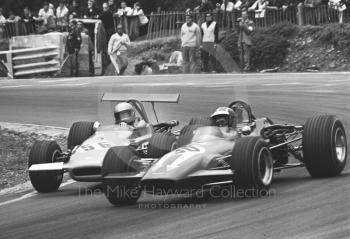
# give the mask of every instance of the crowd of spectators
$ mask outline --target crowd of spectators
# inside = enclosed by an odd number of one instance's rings
[[[148,19],[145,15],[139,3],[135,2],[133,6],[129,7],[125,1],[118,1],[118,4],[113,0],[107,0],[99,6],[95,0],[82,1],[84,4],[77,0],[67,1],[69,0],[59,0],[57,6],[49,2],[45,2],[40,10],[36,13],[28,7],[24,7],[21,15],[17,15],[12,11],[4,12],[0,5],[0,24],[4,25],[5,23],[12,22],[24,22],[37,28],[37,33],[45,33],[54,31],[67,32],[69,29],[69,22],[73,19],[100,19],[102,22],[106,31],[107,40],[116,32],[118,23],[121,23],[132,39],[138,38],[140,34],[144,34],[148,23]]]
[[[199,13],[211,12],[228,13],[235,11],[240,11],[247,8],[248,12],[254,12],[255,19],[265,17],[266,10],[281,10],[284,12],[292,8],[304,8],[307,14],[313,9],[319,6],[328,6],[329,9],[338,12],[339,16],[339,22],[342,23],[343,21],[343,14],[350,6],[350,0],[237,0],[233,1],[229,0],[223,0],[219,3],[213,4],[212,0],[201,0],[201,3],[193,9],[187,9],[186,12]]]

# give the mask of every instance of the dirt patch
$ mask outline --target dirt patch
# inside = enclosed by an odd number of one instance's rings
[[[67,130],[59,128],[51,128],[43,126],[35,126],[14,124],[4,123],[0,123],[0,191],[12,187],[23,184],[23,186],[28,185],[28,158],[30,150],[36,140],[56,140],[63,150],[66,148],[67,135]]]

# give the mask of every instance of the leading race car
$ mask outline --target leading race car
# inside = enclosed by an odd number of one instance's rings
[[[158,119],[154,106],[154,102],[163,103],[179,103],[180,94],[133,94],[105,93],[101,100],[104,102],[122,102],[126,101],[127,103],[118,104],[120,115],[115,113],[116,121],[116,125],[100,126],[100,122],[80,122],[74,123],[70,129],[68,139],[68,150],[63,153],[56,141],[36,141],[30,152],[29,159],[29,177],[34,188],[39,192],[44,193],[57,191],[62,181],[64,173],[68,172],[71,178],[77,181],[88,182],[98,182],[102,180],[101,168],[104,159],[109,149],[116,147],[129,147],[138,152],[145,158],[153,158],[160,157],[171,151],[175,144],[176,139],[172,129],[180,123],[175,120],[168,123],[161,123],[151,124],[144,107],[141,102],[149,102],[152,104],[155,116],[158,122]],[[124,117],[126,122],[130,122],[127,110],[131,110],[127,107],[132,107],[133,118],[137,118],[144,124],[140,126],[128,125],[122,121],[120,117]],[[156,145],[162,142],[162,147],[161,149]]]
[[[233,186],[235,190],[241,190],[244,196],[252,195],[260,196],[269,190],[275,172],[290,168],[305,167],[312,177],[330,177],[339,175],[344,169],[347,158],[347,143],[345,131],[342,122],[334,116],[327,115],[314,117],[306,121],[305,125],[285,125],[275,124],[268,118],[257,118],[252,114],[250,105],[242,101],[236,101],[229,105],[226,110],[234,113],[230,123],[235,133],[230,135],[222,131],[220,119],[215,120],[202,118],[198,119],[192,119],[189,125],[185,126],[181,131],[177,141],[177,148],[171,152],[157,159],[145,159],[133,148],[126,146],[113,147],[107,152],[102,169],[103,181],[105,185],[105,195],[112,204],[119,205],[134,203],[138,200],[143,190],[152,194],[165,194],[194,192],[214,187]],[[289,163],[292,155],[299,163]]]

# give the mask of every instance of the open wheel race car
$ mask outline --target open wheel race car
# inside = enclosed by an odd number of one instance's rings
[[[308,119],[304,125],[286,125],[274,124],[269,118],[257,118],[252,114],[250,105],[242,101],[236,101],[228,106],[234,111],[234,129],[237,133],[237,137],[230,139],[226,138],[221,129],[213,124],[212,120],[207,118],[192,119],[190,123],[181,130],[177,140],[176,149],[156,159],[144,158],[134,148],[127,146],[112,147],[107,153],[102,166],[102,172],[106,198],[114,205],[121,205],[135,203],[139,198],[142,191],[157,195],[189,192],[215,187],[233,186],[237,189],[248,191],[256,195],[261,195],[255,192],[267,191],[272,183],[274,172],[297,167],[305,167],[312,177],[330,177],[339,175],[344,169],[347,158],[347,143],[345,131],[342,122],[334,116],[324,115]],[[289,163],[291,157],[295,158],[299,163]],[[157,147],[166,147],[165,143],[160,142]]]
[[[154,102],[163,103],[179,103],[180,94],[149,94],[145,95],[139,94],[131,95],[133,94],[106,93],[102,98],[102,102],[122,102],[126,101],[131,104],[134,108],[138,117],[146,123],[145,127],[140,128],[126,127],[118,124],[105,126],[100,126],[99,122],[75,122],[70,129],[68,137],[67,151],[63,152],[57,142],[53,141],[38,141],[32,146],[29,157],[29,177],[34,188],[39,192],[44,193],[57,191],[62,181],[64,173],[68,172],[71,178],[77,181],[88,182],[97,182],[102,181],[103,176],[101,170],[104,159],[110,157],[110,152],[119,147],[128,147],[141,155],[145,158],[157,158],[161,157],[172,150],[177,139],[171,130],[180,123],[175,120],[168,123],[163,123],[151,124],[144,107],[141,102],[148,102],[152,104],[155,116],[158,120],[154,106]],[[156,145],[162,142],[162,149]]]

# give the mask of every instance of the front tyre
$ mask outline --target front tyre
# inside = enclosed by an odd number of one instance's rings
[[[29,167],[35,164],[40,164],[53,163],[57,162],[58,157],[61,152],[59,145],[54,141],[37,141],[33,146],[30,152],[28,164]],[[29,172],[29,177],[32,184],[36,191],[40,193],[46,193],[53,192],[57,191],[62,182],[63,176],[63,171],[37,171],[33,172]]]
[[[166,154],[173,150],[176,145],[176,137],[170,133],[155,133],[151,138],[148,145],[147,153],[147,157],[150,158],[160,158],[164,156]]]
[[[272,182],[273,176],[273,165],[272,156],[268,146],[266,142],[262,138],[258,137],[244,137],[237,140],[232,152],[231,163],[232,168],[234,171],[233,182],[235,186],[240,190],[244,190],[244,196],[253,196],[258,197],[267,193],[269,189]]]
[[[133,148],[129,147],[121,146],[110,148],[104,159],[102,167],[102,171],[104,188],[104,192],[106,197],[110,203],[116,206],[120,206],[134,204],[136,203],[140,196],[142,191],[138,183],[130,181],[126,182],[121,182],[117,179],[113,178],[108,178],[114,174],[133,173],[140,171],[139,165],[134,161],[139,159],[137,152]]]
[[[94,134],[94,126],[95,122],[76,122],[71,126],[68,137],[68,141],[67,145],[68,149],[73,150],[75,147],[80,145],[91,136]]]
[[[305,124],[303,134],[303,154],[306,167],[312,177],[326,177],[339,176],[345,167],[347,158],[347,140],[343,124],[335,116],[325,115],[323,116],[317,116],[309,119]]]

